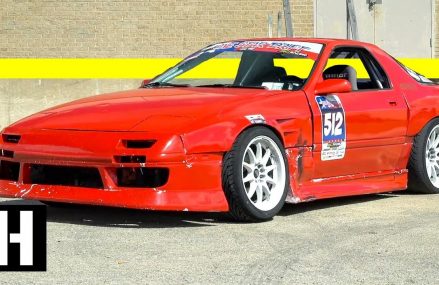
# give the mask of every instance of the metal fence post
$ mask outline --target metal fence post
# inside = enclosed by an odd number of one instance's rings
[[[358,33],[358,29],[354,5],[353,0],[345,0],[347,1],[348,17],[348,38],[351,39],[355,40],[359,40]]]
[[[283,0],[283,5],[285,18],[286,36],[289,37],[293,37],[293,32],[292,19],[290,5],[290,1],[288,0]]]

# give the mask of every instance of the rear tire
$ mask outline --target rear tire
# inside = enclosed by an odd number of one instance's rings
[[[257,126],[244,131],[236,140],[230,152],[226,154],[223,161],[222,182],[223,189],[229,204],[230,214],[233,218],[239,221],[252,222],[268,220],[277,214],[284,204],[286,198],[288,186],[288,167],[284,148],[279,138],[270,130],[264,127]]]
[[[413,192],[428,194],[439,194],[439,117],[429,122],[414,139],[412,150],[409,163],[409,190]]]

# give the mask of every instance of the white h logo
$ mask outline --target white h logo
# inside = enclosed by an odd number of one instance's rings
[[[8,266],[8,243],[20,243],[20,266],[33,266],[33,211],[20,211],[20,233],[8,233],[8,211],[0,211],[0,266]]]

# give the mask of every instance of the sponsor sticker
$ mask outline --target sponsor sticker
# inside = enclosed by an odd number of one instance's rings
[[[344,158],[346,147],[346,127],[345,112],[338,96],[334,95],[328,95],[326,96],[316,96],[316,101],[320,109],[322,125],[322,143],[321,160],[324,161],[335,160]]]
[[[256,114],[254,115],[250,115],[244,116],[253,124],[265,124],[266,121],[264,117],[260,114]]]

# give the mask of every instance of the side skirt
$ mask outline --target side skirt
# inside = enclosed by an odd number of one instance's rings
[[[296,203],[329,198],[348,196],[382,193],[394,191],[399,191],[407,189],[408,173],[408,169],[401,169],[403,170],[387,171],[382,171],[374,173],[366,173],[341,176],[326,178],[313,179],[300,185],[296,185],[297,189],[293,191],[294,195],[295,196],[289,195],[286,202],[291,203]]]

